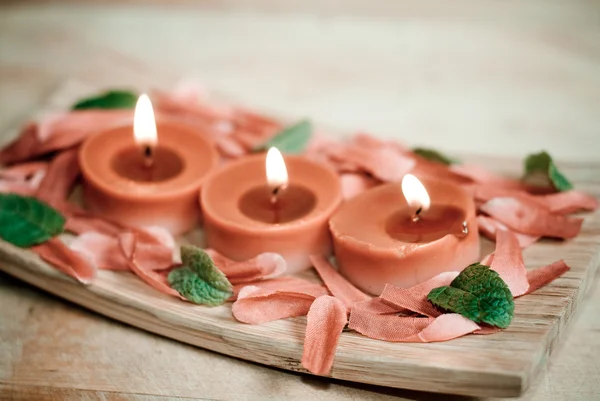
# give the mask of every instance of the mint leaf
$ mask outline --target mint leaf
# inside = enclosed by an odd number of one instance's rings
[[[42,243],[64,231],[65,218],[60,213],[48,205],[32,197],[22,196],[15,194],[0,194],[0,238],[14,245],[25,248]]]
[[[459,163],[459,161],[448,157],[441,153],[432,149],[424,148],[413,148],[412,152],[428,160],[435,162],[441,163],[447,165],[455,164]]]
[[[312,135],[313,129],[311,122],[308,120],[303,120],[293,125],[285,128],[281,131],[278,134],[263,145],[259,146],[256,150],[258,151],[265,150],[271,147],[275,147],[283,153],[294,154],[300,154],[305,150]]]
[[[97,109],[125,109],[134,108],[138,99],[138,95],[130,91],[124,90],[111,90],[99,95],[80,100],[72,106],[72,110]]]
[[[170,272],[168,276],[168,281],[172,288],[179,292],[186,299],[194,303],[215,306],[222,304],[233,295],[233,288],[223,273],[216,267],[208,254],[200,248],[190,245],[183,245],[181,249],[182,266]]]
[[[528,155],[524,162],[525,174],[522,180],[528,183],[539,186],[552,186],[559,191],[567,191],[573,189],[573,185],[558,169],[554,163],[552,158],[547,152],[543,151],[539,153]]]
[[[449,285],[432,289],[428,295],[428,301],[442,308],[460,314],[477,323],[481,322],[502,328],[508,327],[514,315],[514,302],[510,290],[498,273],[486,266],[476,263],[465,268]]]

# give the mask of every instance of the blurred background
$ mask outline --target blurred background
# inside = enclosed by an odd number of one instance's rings
[[[531,151],[547,149],[559,159],[599,160],[600,152],[600,4],[596,1],[395,1],[373,0],[327,1],[235,1],[105,1],[4,1],[0,7],[0,122],[5,125],[23,118],[30,108],[61,81],[70,77],[110,86],[170,85],[181,78],[193,78],[243,104],[292,117],[308,116],[325,125],[349,131],[365,130],[384,137],[395,137],[407,143],[425,145],[457,153],[477,153],[522,156]]]

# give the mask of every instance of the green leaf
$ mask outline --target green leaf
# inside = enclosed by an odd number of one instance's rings
[[[428,295],[428,300],[442,308],[460,314],[477,323],[482,322],[502,328],[508,327],[514,315],[514,302],[510,290],[498,273],[486,266],[476,263],[467,267],[454,279],[450,285],[433,289]]]
[[[573,189],[573,185],[558,169],[554,163],[552,158],[547,152],[543,151],[539,153],[527,156],[524,163],[525,170],[524,181],[531,184],[541,186],[552,186],[559,191],[567,191]]]
[[[72,110],[95,109],[127,109],[134,108],[138,98],[138,94],[125,90],[111,90],[99,95],[80,100],[72,106]]]
[[[413,148],[412,152],[428,160],[435,162],[441,163],[447,165],[455,164],[459,163],[459,161],[446,156],[443,154],[435,150],[426,148]]]
[[[194,303],[215,306],[222,304],[233,295],[233,288],[225,276],[214,264],[209,255],[200,248],[190,245],[183,245],[181,249],[182,266],[170,272],[168,276],[168,283],[185,298]]]
[[[263,145],[259,146],[255,151],[260,151],[268,149],[271,147],[275,147],[283,153],[294,154],[300,154],[305,150],[313,132],[312,123],[308,120],[303,120],[295,124],[284,129]]]
[[[8,194],[0,194],[0,238],[14,245],[25,248],[42,243],[64,231],[65,218],[60,213],[48,205],[32,197],[28,197],[10,193]]]
[[[476,296],[465,291],[449,286],[444,286],[433,289],[429,294],[428,298],[431,302],[446,309],[460,314],[476,322],[480,321],[480,313],[478,300]]]

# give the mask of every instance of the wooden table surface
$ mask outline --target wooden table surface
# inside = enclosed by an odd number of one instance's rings
[[[164,85],[179,77],[193,77],[249,105],[288,115],[311,117],[323,123],[344,129],[363,129],[412,144],[424,144],[454,152],[519,156],[544,147],[561,160],[600,161],[600,4],[592,1],[457,1],[396,2],[352,0],[345,2],[294,1],[281,3],[269,0],[194,2],[177,0],[169,7],[156,0],[148,7],[131,0],[123,2],[25,2],[5,2],[0,7],[0,128],[4,132],[21,124],[34,107],[66,78],[72,77],[100,84],[133,86]],[[331,400],[352,399],[446,400],[463,398],[388,389],[326,380],[275,370],[187,346],[119,324],[36,290],[5,275],[0,275],[0,399],[62,400],[263,399]],[[573,325],[562,348],[555,353],[549,365],[522,400],[600,400],[600,280],[596,279],[590,296]]]

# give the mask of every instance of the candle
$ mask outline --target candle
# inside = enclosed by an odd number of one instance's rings
[[[424,281],[444,271],[459,271],[479,259],[479,244],[474,203],[471,196],[458,186],[440,181],[426,180],[422,183],[414,176],[406,175],[401,185],[394,183],[382,185],[361,194],[345,203],[330,220],[330,227],[333,237],[334,249],[340,272],[360,289],[379,296],[386,283],[409,287]]]
[[[164,227],[174,234],[180,234],[194,227],[199,220],[200,214],[197,198],[202,184],[209,171],[218,164],[218,154],[210,140],[203,134],[173,120],[160,119],[156,122],[150,100],[146,95],[141,95],[136,106],[133,125],[117,126],[94,135],[84,142],[79,153],[79,161],[84,181],[84,199],[87,207],[92,211],[115,221],[128,225],[141,227],[158,225]]]
[[[234,260],[245,260],[264,252],[275,252],[281,254],[287,262],[289,272],[295,272],[310,266],[309,255],[314,254],[328,255],[331,251],[331,240],[328,228],[328,219],[341,203],[341,190],[338,175],[327,166],[298,156],[286,156],[285,161],[277,149],[271,148],[268,153],[249,156],[230,163],[210,176],[203,187],[201,195],[207,245]]]

